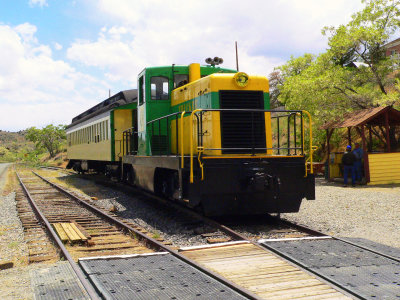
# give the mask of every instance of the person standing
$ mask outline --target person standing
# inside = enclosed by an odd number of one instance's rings
[[[356,160],[356,158],[353,152],[351,152],[351,147],[349,144],[346,148],[346,153],[343,155],[342,160],[343,167],[344,173],[344,187],[347,187],[348,178],[349,172],[350,172],[352,180],[352,185],[354,188],[355,184],[355,176],[354,163]]]
[[[354,169],[355,173],[356,181],[361,182],[362,180],[362,165],[363,153],[363,149],[361,148],[359,143],[356,143],[355,146],[355,150],[354,148],[353,152],[356,158],[356,160],[354,163]]]

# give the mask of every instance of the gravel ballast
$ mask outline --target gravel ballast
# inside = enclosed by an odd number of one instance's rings
[[[380,243],[395,247],[400,248],[400,185],[342,187],[340,183],[329,183],[321,178],[316,178],[316,200],[308,201],[303,201],[299,213],[287,214],[282,214],[281,217],[323,232],[332,235],[340,237],[356,237],[368,239]]]
[[[7,170],[8,164],[0,164],[0,254],[1,252],[0,261],[1,262],[9,261],[14,263],[14,265],[26,264],[28,252],[24,240],[24,234],[21,222],[16,209],[15,192],[12,192],[7,195],[3,195],[3,189],[7,176]]]
[[[392,185],[376,187],[372,186],[343,187],[337,183],[328,183],[319,177],[316,181],[316,200],[310,201],[304,200],[299,213],[280,215],[284,218],[334,236],[364,238],[377,242],[395,247],[400,248],[400,186]],[[160,211],[160,206],[149,201],[145,196],[138,194],[127,194],[96,184],[92,181],[74,176],[65,176],[60,173],[56,177],[70,188],[76,188],[85,194],[86,199],[97,197],[92,202],[107,208],[116,207],[118,215],[139,225],[155,235],[160,236],[171,242],[176,246],[189,246],[205,244],[206,240],[200,235],[201,231],[207,232],[208,228],[204,228],[195,221],[187,217],[180,218],[169,208]],[[17,214],[14,192],[4,196],[0,195],[0,260],[14,261],[14,268],[0,271],[0,299],[32,299],[29,270],[45,266],[41,264],[26,266],[23,259],[27,257],[27,250],[23,237],[23,230]],[[5,180],[0,178],[0,191]]]
[[[0,261],[11,261],[17,265],[21,264],[26,263],[27,256],[28,254],[26,245],[24,241],[24,234],[21,222],[19,218],[16,210],[15,193],[13,192],[5,196],[0,196],[3,199],[0,199],[0,250],[1,256]]]
[[[400,186],[387,186],[377,187],[371,186],[343,187],[338,183],[329,183],[321,178],[316,178],[316,200],[308,201],[304,199],[299,213],[280,215],[284,218],[334,236],[364,238],[384,244],[400,248]],[[158,205],[153,206],[145,197],[139,194],[127,195],[109,188],[98,186],[88,180],[70,177],[64,180],[81,189],[91,196],[95,196],[99,198],[96,202],[101,205],[107,207],[114,205],[118,210],[118,215],[137,224],[151,232],[159,233],[162,237],[178,246],[189,246],[205,244],[205,239],[200,236],[196,225],[184,220],[177,220],[175,213],[161,212]],[[186,222],[185,226],[181,225]]]
[[[16,209],[15,192],[10,193],[7,195],[3,195],[3,189],[6,181],[8,164],[0,164],[0,263],[9,262],[13,262],[13,268],[4,270],[0,270],[0,299],[33,299],[32,291],[30,281],[29,269],[39,268],[39,265],[33,266],[26,266],[28,258],[28,252],[26,244],[24,240],[24,232]]]
[[[179,214],[172,208],[154,202],[150,199],[139,192],[128,195],[123,192],[97,184],[92,180],[87,179],[76,176],[65,176],[56,178],[58,182],[71,190],[73,186],[73,190],[93,204],[103,207],[108,210],[114,206],[116,209],[115,214],[120,217],[139,226],[148,231],[153,238],[160,237],[170,242],[175,246],[179,247],[200,245],[207,244],[207,238],[201,235],[208,232],[215,232],[212,238],[223,238],[227,236],[220,232],[216,232],[202,223],[186,215]],[[50,173],[48,175],[50,180]]]

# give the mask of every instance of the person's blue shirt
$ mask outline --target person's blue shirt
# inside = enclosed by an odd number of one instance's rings
[[[357,160],[361,160],[363,157],[363,152],[362,148],[357,148],[353,150],[354,155],[355,155]]]

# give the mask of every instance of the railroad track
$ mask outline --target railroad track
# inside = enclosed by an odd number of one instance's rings
[[[223,223],[205,217],[193,211],[150,194],[144,193],[149,197],[166,205],[171,205],[181,212],[189,215],[226,234],[232,242],[214,245],[184,248],[180,249],[183,254],[215,272],[248,289],[259,296],[268,298],[279,295],[281,291],[275,291],[269,286],[264,284],[272,294],[265,291],[260,291],[261,281],[250,280],[251,284],[244,279],[237,277],[239,270],[220,267],[224,265],[238,265],[244,257],[253,255],[263,257],[261,261],[255,263],[256,268],[252,269],[248,262],[243,263],[252,270],[254,276],[257,277],[257,267],[262,266],[264,261],[272,261],[273,265],[274,258],[269,257],[265,252],[269,250],[284,258],[292,264],[299,266],[302,270],[314,275],[326,282],[330,283],[346,294],[359,299],[384,299],[385,294],[389,294],[394,297],[400,297],[400,285],[398,279],[400,267],[400,253],[393,250],[395,254],[385,252],[380,250],[373,245],[363,244],[355,240],[342,239],[326,235],[315,230],[273,217],[265,217],[257,219],[252,218],[250,222],[245,220],[251,229],[247,231],[230,220],[219,220]],[[300,292],[298,284],[306,280],[307,284],[311,284],[310,290],[305,291],[305,295],[316,295],[321,298],[326,297],[341,297],[337,292],[326,285],[314,282],[312,278],[304,279],[304,274],[300,273],[300,278],[292,277],[296,272],[291,265],[283,267],[282,278],[272,275],[271,281],[286,286],[286,290],[292,290],[294,299],[296,294]],[[263,227],[267,223],[267,229],[274,232],[266,238],[260,239],[260,234],[252,233]],[[132,188],[112,183],[120,189],[132,190]],[[312,256],[315,249],[320,256],[316,258]],[[329,268],[340,269],[342,273],[336,273]],[[274,270],[272,269],[262,275],[274,274]],[[318,259],[320,263],[314,264],[309,260]],[[360,268],[360,274],[351,267]],[[376,269],[379,265],[383,266],[381,271]],[[380,281],[376,276],[380,276],[385,279]],[[350,277],[344,273],[348,272],[352,273]],[[345,257],[342,261],[336,257]],[[382,284],[387,289],[381,289]],[[272,223],[277,229],[273,229]],[[255,282],[258,286],[254,287]],[[264,270],[268,269],[267,265]]]
[[[59,171],[67,173],[72,175],[74,174],[78,174],[75,171],[66,169],[62,167],[52,166],[40,166],[41,169],[45,169]]]
[[[150,250],[144,247],[128,234],[115,225],[108,222],[101,216],[80,205],[77,201],[68,196],[49,184],[44,182],[39,176],[26,174],[20,175],[19,178],[40,210],[54,228],[57,224],[73,224],[79,227],[87,238],[82,240],[78,237],[74,239],[69,239],[66,247],[75,261],[79,258],[88,256],[111,255],[120,255],[130,253],[142,253]],[[29,231],[29,235],[39,232],[44,233],[42,226],[34,216],[29,203],[26,198],[20,192],[17,197],[17,208],[20,214],[24,228]],[[52,248],[47,254],[46,251],[36,252],[32,250],[29,261],[41,261],[38,257],[43,257],[42,261],[48,258],[53,258],[54,252]]]
[[[86,277],[93,278],[96,274],[89,273],[92,263],[87,264],[94,257],[108,257],[107,262],[110,258],[121,257],[124,261],[130,258],[136,260],[140,257],[149,257],[149,252],[158,251],[165,251],[157,254],[162,256],[169,255],[161,270],[169,269],[171,263],[179,267],[181,271],[185,268],[189,274],[181,274],[186,277],[179,279],[179,275],[170,275],[171,284],[159,289],[164,290],[174,284],[176,280],[190,279],[212,285],[222,293],[232,299],[259,299],[256,295],[211,271],[206,269],[177,251],[148,236],[133,224],[122,221],[78,198],[64,189],[48,181],[34,172],[35,176],[25,174],[21,175],[16,174],[34,212],[28,215],[28,206],[20,210],[25,213],[23,224],[33,227],[40,227],[43,233],[50,233],[54,243],[52,249],[59,248],[61,255],[67,259],[91,299],[99,299],[99,294],[106,298],[110,293],[104,290],[98,280],[89,281]],[[71,222],[75,222],[86,233],[90,236],[90,242],[85,245],[75,244],[64,245],[61,234],[55,232],[56,224]],[[193,286],[180,282],[183,286],[188,288],[190,292],[201,295],[201,285]],[[86,275],[76,263],[77,259],[86,271]],[[131,264],[127,272],[134,269]],[[42,255],[45,259],[50,255]],[[93,285],[94,281],[96,285],[96,291]],[[179,291],[184,291],[181,286]],[[24,198],[20,194],[18,198]],[[120,270],[118,274],[123,274]],[[23,201],[19,200],[19,204]]]
[[[205,247],[184,248],[179,250],[183,255],[194,260],[207,269],[211,269],[216,273],[249,290],[259,298],[268,299],[283,296],[288,298],[297,299],[300,294],[318,296],[322,299],[329,298],[333,296],[339,299],[349,299],[325,283],[308,274],[306,274],[292,265],[278,258],[267,251],[256,242],[237,232],[229,227],[209,218],[203,216],[191,210],[169,202],[148,193],[148,196],[161,202],[166,205],[172,205],[189,216],[198,220],[214,228],[215,232],[224,232],[229,238],[231,242],[212,245]],[[321,234],[310,229],[298,226],[295,231],[292,224],[291,226],[273,218],[268,220],[271,223],[279,223],[280,230],[278,234],[280,236],[285,232],[293,233],[294,231],[298,233],[301,228],[302,236],[321,235]],[[231,269],[227,272],[222,271],[213,264],[221,265],[222,262],[226,263],[227,258],[232,266],[239,266],[239,269]],[[271,279],[273,283],[260,284],[264,287],[259,287],[260,283],[257,279],[261,276],[263,277],[267,274],[275,274]],[[275,285],[281,280],[281,287],[273,289],[270,284]],[[237,278],[238,273],[243,275],[242,279]],[[248,257],[252,262],[245,261]],[[243,268],[243,264],[250,269]],[[125,188],[127,187],[118,185],[118,187]],[[103,182],[101,183],[109,185],[109,183]],[[232,277],[233,274],[237,275]]]
[[[225,217],[215,219],[204,216],[196,211],[180,204],[166,199],[126,184],[107,180],[100,176],[92,175],[83,175],[83,178],[93,180],[98,184],[122,191],[128,195],[139,194],[146,196],[146,200],[154,201],[172,209],[177,212],[176,217],[179,217],[181,214],[187,216],[199,228],[205,227],[214,228],[214,231],[205,234],[211,236],[216,236],[216,239],[212,239],[211,243],[219,240],[234,241],[247,240],[255,243],[260,239],[289,238],[316,237],[325,236],[325,234],[302,225],[296,224],[270,215]],[[226,234],[222,237],[220,233]]]
[[[176,218],[181,214],[188,216],[188,220],[197,220],[191,224],[185,223],[194,229],[205,227],[214,227],[214,231],[205,233],[206,240],[211,243],[221,241],[227,241],[248,240],[257,241],[258,239],[269,238],[305,237],[314,236],[322,236],[324,234],[315,230],[267,215],[246,217],[247,216],[240,217],[216,219],[208,218],[191,209],[174,202],[172,202],[163,198],[136,188],[132,186],[104,179],[102,176],[90,175],[78,175],[83,178],[93,180],[97,183],[124,192],[129,195],[139,193],[146,196],[147,200],[151,200],[171,208],[178,212]],[[42,167],[52,170],[63,171],[60,169]],[[221,235],[223,232],[225,236]]]

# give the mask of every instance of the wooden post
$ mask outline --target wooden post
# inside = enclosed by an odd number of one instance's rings
[[[330,161],[330,135],[331,137],[330,130],[328,129],[326,129],[327,146],[327,161],[326,165],[327,171],[326,170],[327,178],[328,179],[330,179],[330,173],[329,169]],[[332,130],[333,132],[333,129]]]
[[[362,125],[361,128],[362,147],[363,149],[364,155],[364,170],[366,181],[366,182],[370,182],[369,165],[368,155],[366,147],[365,131],[364,127],[366,126]]]
[[[348,145],[352,146],[351,145],[351,127],[346,128],[348,129]]]
[[[390,146],[389,128],[389,124],[388,115],[389,110],[387,109],[385,113],[385,126],[386,136],[387,148],[387,152],[390,152],[391,151]]]
[[[329,160],[330,150],[330,133],[329,135],[330,130],[328,129],[326,129],[327,146],[328,161]]]
[[[368,151],[371,152],[372,152],[372,125],[369,125],[369,144]]]

